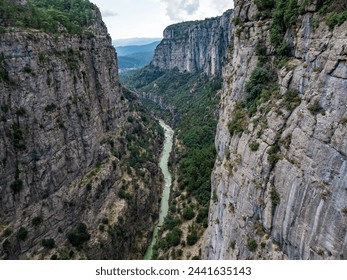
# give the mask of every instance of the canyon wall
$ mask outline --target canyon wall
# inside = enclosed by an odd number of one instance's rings
[[[150,240],[152,227],[158,216],[158,197],[161,175],[157,164],[162,140],[158,127],[136,108],[136,99],[129,91],[123,91],[118,79],[117,57],[99,10],[95,7],[93,11],[95,17],[82,36],[70,34],[61,27],[59,34],[52,34],[40,30],[7,26],[2,32],[0,39],[0,188],[0,257],[7,259],[59,258],[122,259],[141,258]],[[140,163],[140,168],[134,167]]]
[[[157,67],[162,70],[168,70],[176,68],[180,71],[186,71],[194,73],[201,71],[212,77],[220,77],[222,72],[222,67],[229,45],[232,32],[230,23],[232,14],[232,10],[227,10],[222,16],[204,20],[178,23],[167,27],[164,31],[164,38],[157,47],[151,65]]]
[[[290,27],[283,29],[283,42],[275,46],[278,27],[273,24],[275,20],[280,21],[280,8],[263,5],[266,1],[237,0],[233,14],[234,46],[223,72],[224,82],[219,120],[216,138],[217,158],[212,176],[212,197],[209,218],[209,226],[205,234],[202,257],[208,259],[347,259],[347,90],[347,42],[346,38],[347,22],[342,20],[337,24],[328,20],[346,8],[344,1],[289,1],[295,6],[287,8],[283,18],[289,15]],[[285,1],[275,1],[285,6]]]

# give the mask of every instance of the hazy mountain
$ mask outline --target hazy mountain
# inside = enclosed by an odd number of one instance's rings
[[[113,45],[116,47],[121,46],[138,45],[144,45],[149,44],[156,41],[161,41],[162,38],[130,38],[126,39],[121,39],[113,40]]]
[[[120,46],[115,48],[117,52],[119,61],[119,69],[123,71],[127,69],[141,68],[149,64],[153,58],[154,52],[156,48],[160,41],[156,41],[151,43],[143,45],[138,45]]]
[[[116,47],[117,52],[118,56],[127,56],[138,53],[150,52],[154,52],[154,51],[156,47],[160,42],[161,41],[156,41],[149,44],[141,45],[134,45],[122,46]]]

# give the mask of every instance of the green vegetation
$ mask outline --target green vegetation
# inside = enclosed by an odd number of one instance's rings
[[[249,239],[247,243],[247,249],[252,252],[253,252],[257,249],[258,245],[256,241],[253,239]]]
[[[251,151],[257,151],[259,148],[260,144],[258,143],[259,142],[253,141],[249,143],[249,147]]]
[[[28,234],[28,230],[26,228],[22,227],[18,230],[17,235],[18,239],[23,240],[25,240],[26,239]]]
[[[85,242],[89,241],[90,237],[90,234],[88,233],[87,226],[83,223],[79,223],[74,230],[70,231],[67,235],[67,237],[69,241],[74,247],[81,248]]]
[[[272,16],[273,20],[270,31],[270,41],[275,47],[279,47],[283,44],[283,40],[286,30],[294,25],[298,16],[298,11],[297,0],[275,0],[275,7]]]
[[[25,65],[23,69],[23,72],[29,74],[33,71],[32,70],[30,66],[29,65]]]
[[[270,30],[270,41],[275,48],[276,56],[276,63],[279,68],[283,67],[288,60],[291,55],[290,53],[290,49],[287,43],[284,39],[285,34],[287,29],[295,26],[297,18],[299,14],[299,8],[296,0],[273,0],[274,7],[270,2],[272,1],[257,1],[260,2],[268,2],[268,5],[265,5],[266,9],[266,16],[272,15],[272,22]]]
[[[135,172],[142,177],[143,175],[143,168],[147,169],[153,173],[154,171],[153,166],[157,164],[157,160],[156,155],[153,149],[147,149],[154,144],[150,140],[152,139],[159,139],[159,141],[163,141],[164,135],[164,131],[160,126],[158,122],[153,122],[145,115],[149,114],[142,108],[138,108],[138,112],[139,114],[138,118],[129,117],[128,120],[131,124],[129,129],[125,132],[125,136],[128,143],[128,150],[131,152],[128,156],[127,166]],[[128,199],[130,198],[122,189],[119,193],[120,197]],[[134,95],[130,91],[124,90],[124,92],[129,99],[135,98],[131,95]],[[120,159],[124,156],[123,154],[115,151],[113,151],[114,156]]]
[[[24,108],[22,107],[20,107],[20,108],[16,110],[16,115],[22,117],[26,114],[26,112]]]
[[[309,0],[301,1],[300,7],[297,0],[254,0],[257,7],[260,12],[258,18],[272,17],[272,24],[270,30],[270,40],[276,51],[276,63],[279,68],[283,67],[291,55],[289,46],[284,39],[284,36],[287,30],[295,26],[299,13],[304,13],[306,8],[312,2]],[[326,16],[326,22],[330,29],[333,29],[336,25],[340,25],[347,20],[347,2],[344,0],[323,0],[316,3],[321,15]]]
[[[123,187],[119,190],[118,195],[119,197],[123,199],[129,200],[133,197],[132,196],[128,191],[127,193]]]
[[[51,238],[47,239],[43,239],[41,245],[42,243],[42,246],[48,249],[53,249],[55,246],[55,240]]]
[[[9,237],[13,232],[14,231],[10,228],[6,228],[4,231],[3,236],[5,237]]]
[[[344,23],[347,19],[347,2],[344,0],[324,0],[320,2],[321,8],[320,6],[320,11],[321,15],[326,16],[326,23],[330,29],[331,30],[333,30],[335,26],[338,26]]]
[[[188,206],[183,209],[183,213],[182,215],[185,220],[190,220],[194,218],[195,216],[194,210],[190,207]]]
[[[4,113],[5,111],[5,113],[9,111],[10,107],[8,104],[1,104],[0,108]]]
[[[0,58],[0,80],[7,82],[9,81],[8,71],[7,70],[5,66],[5,60],[4,55],[5,54],[1,53]]]
[[[245,131],[246,131],[248,124],[248,118],[247,111],[245,108],[245,103],[242,101],[237,101],[236,106],[235,104],[234,110],[232,114],[231,121],[230,121],[228,126],[231,136],[235,135],[235,134],[239,136]]]
[[[170,248],[173,247],[178,246],[181,242],[182,231],[177,227],[176,227],[166,235],[165,238],[161,239],[159,242],[158,247],[163,250],[166,251]]]
[[[32,220],[32,225],[35,226],[35,227],[40,225],[41,223],[42,225],[43,219],[41,216],[37,216],[38,217],[34,217]]]
[[[266,68],[260,67],[256,67],[252,73],[251,74],[250,79],[246,82],[245,87],[247,94],[245,101],[246,102],[245,104],[249,114],[251,116],[255,113],[260,102],[261,95],[264,90],[269,88],[273,83],[273,80],[270,73]]]
[[[299,13],[303,13],[305,9],[311,2],[307,0],[301,2],[300,7],[297,0],[255,0],[255,3],[259,11],[258,18],[265,18],[272,17],[272,24],[270,30],[270,41],[276,49],[277,60],[278,66],[282,67],[290,55],[288,44],[284,41],[284,36],[287,30],[295,26]],[[324,0],[317,3],[317,4],[321,14],[326,16],[326,23],[331,30],[336,26],[343,24],[347,19],[347,4],[345,0]]]
[[[208,226],[208,210],[210,210],[206,207],[202,207],[201,209],[200,207],[198,214],[196,218],[196,222],[203,225],[204,228],[207,228]]]
[[[285,95],[283,100],[284,102],[284,104],[287,110],[292,111],[301,103],[301,99],[298,94],[298,92],[293,90],[289,90]]]
[[[262,66],[266,63],[268,59],[267,54],[267,50],[264,42],[259,42],[256,46],[255,52],[256,50],[256,54],[258,57],[258,66]]]
[[[65,27],[66,31],[71,34],[76,34],[83,35],[83,28],[91,25],[94,18],[95,5],[86,0],[76,0],[72,1],[68,0],[28,0],[28,4],[23,6],[21,5],[16,5],[6,0],[0,0],[0,11],[3,21],[6,23],[5,26],[11,26],[23,28],[30,28],[39,29],[49,33],[60,33],[61,31],[59,25]]]
[[[15,175],[15,179],[14,182],[11,183],[10,187],[14,193],[14,194],[18,193],[22,190],[23,186],[23,181],[19,178],[20,174],[19,170],[18,169],[17,167]]]
[[[181,223],[180,219],[176,217],[176,218],[169,214],[168,214],[165,219],[163,227],[162,226],[163,230],[169,229],[167,230],[172,230]]]
[[[188,32],[190,28],[194,28],[192,27],[202,22],[201,20],[196,20],[194,21],[186,21],[175,24],[168,27],[167,28],[174,33],[175,38],[176,40],[180,39],[184,39],[188,37],[189,32]]]
[[[140,70],[126,72],[125,74],[121,74],[120,76],[123,81],[124,84],[130,88],[136,89],[140,89],[144,87],[146,87],[152,83],[157,79],[163,76],[165,74],[157,68],[156,68],[147,67]]]
[[[218,202],[218,197],[216,191],[213,191],[212,197],[212,201],[215,203]]]
[[[267,152],[268,156],[267,159],[270,165],[275,165],[280,158],[279,152],[280,154],[280,148],[278,144],[274,144],[269,148]]]
[[[208,81],[207,77],[200,74],[181,73],[176,70],[169,71],[164,73],[155,68],[149,67],[136,72],[131,76],[123,78],[124,84],[137,90],[143,92],[151,92],[151,94],[161,96],[167,103],[172,105],[175,109],[175,120],[176,124],[177,138],[182,142],[184,147],[176,160],[178,165],[178,183],[181,190],[187,190],[189,195],[193,195],[198,201],[201,206],[208,206],[210,198],[210,176],[214,163],[215,155],[214,140],[215,128],[217,123],[215,112],[218,102],[218,98],[216,98],[216,92],[221,86],[220,81]],[[170,122],[171,114],[161,109],[152,101],[145,99],[144,104],[156,112],[156,114]]]
[[[278,142],[285,147],[287,149],[289,149],[292,139],[292,134],[290,133],[288,134]]]
[[[196,230],[197,229],[192,229],[187,236],[187,244],[191,246],[195,244],[198,240],[199,239],[198,234]]]
[[[170,207],[170,212],[161,231],[162,237],[158,239],[158,250],[166,251],[180,243],[181,237],[178,230],[182,220],[193,220],[197,228],[202,229],[207,226],[209,204],[211,197],[211,190],[210,175],[212,171],[216,154],[214,144],[215,129],[217,124],[217,111],[219,99],[217,93],[221,86],[221,80],[209,80],[203,73],[182,73],[177,70],[163,72],[156,68],[148,67],[122,77],[124,85],[142,93],[144,97],[148,97],[150,92],[151,97],[160,97],[162,101],[160,106],[148,98],[143,98],[143,104],[158,116],[168,123],[174,123],[178,145],[174,147],[175,156],[170,163],[176,170],[178,189]],[[195,243],[195,235],[190,233],[190,242]],[[182,240],[182,246],[186,245],[186,240]],[[169,231],[165,236],[164,231]],[[191,205],[194,200],[194,207]]]
[[[15,124],[12,126],[13,134],[13,146],[15,150],[24,150],[26,147],[24,142],[23,133],[19,125]]]
[[[48,112],[52,112],[58,107],[53,103],[50,104],[45,107],[45,111]]]
[[[270,196],[272,203],[273,211],[277,206],[278,204],[279,206],[280,200],[280,196],[277,190],[273,187],[270,192]]]
[[[316,101],[312,104],[311,104],[307,107],[310,112],[314,115],[320,114],[325,115],[325,111],[319,103],[320,102]]]
[[[273,0],[256,0],[254,1],[259,11],[258,18],[267,18],[271,15],[271,11],[275,4],[275,1]]]

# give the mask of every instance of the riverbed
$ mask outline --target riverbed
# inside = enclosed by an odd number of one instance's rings
[[[161,170],[164,176],[164,186],[161,198],[160,210],[159,215],[159,219],[154,229],[151,243],[145,254],[144,259],[149,261],[152,257],[153,253],[153,246],[157,243],[158,232],[160,228],[163,224],[164,220],[168,213],[169,205],[169,199],[172,182],[172,176],[170,172],[168,167],[169,157],[172,150],[173,142],[173,138],[174,132],[172,128],[166,124],[160,119],[160,126],[164,129],[165,133],[165,139],[161,156],[159,164]]]

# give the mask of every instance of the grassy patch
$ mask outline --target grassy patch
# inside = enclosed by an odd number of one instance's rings
[[[298,106],[300,105],[301,101],[301,100],[300,96],[299,96],[297,91],[291,90],[289,90],[284,96],[283,101],[285,106],[287,110],[292,111]]]
[[[231,136],[236,135],[240,136],[244,131],[246,131],[248,124],[248,114],[246,109],[245,108],[245,103],[241,101],[238,101],[235,106],[234,110],[231,117],[231,121],[230,121],[228,126]]]
[[[268,154],[267,161],[268,161],[270,165],[275,165],[277,163],[280,158],[280,148],[278,144],[274,144],[268,149],[267,154]]]
[[[311,104],[307,107],[308,109],[311,113],[311,114],[316,115],[320,114],[325,115],[325,111],[319,103],[320,102],[316,101],[315,102]]]
[[[277,190],[273,187],[270,192],[270,197],[272,202],[272,206],[274,210],[279,204],[280,202],[280,196]]]
[[[249,143],[249,147],[251,151],[257,151],[259,148],[260,144],[258,143],[259,142],[253,141]]]
[[[258,246],[257,242],[253,239],[249,239],[247,242],[247,249],[252,252],[254,252],[257,248]]]

